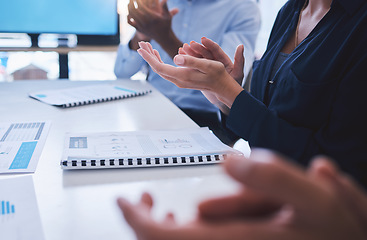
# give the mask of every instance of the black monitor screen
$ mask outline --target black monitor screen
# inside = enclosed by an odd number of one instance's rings
[[[85,35],[115,35],[118,30],[118,23],[117,4],[116,0],[7,0],[0,3],[0,15],[2,20],[0,22],[0,32],[33,33],[37,34],[42,33],[72,34]]]

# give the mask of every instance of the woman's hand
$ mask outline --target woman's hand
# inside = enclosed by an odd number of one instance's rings
[[[188,44],[185,43],[182,48],[179,49],[179,54],[184,55],[188,55],[193,56],[199,58],[203,58],[218,61],[224,64],[226,70],[241,86],[244,78],[244,67],[245,61],[243,53],[244,53],[244,45],[239,45],[236,50],[233,64],[231,60],[226,53],[222,50],[218,44],[211,40],[207,38],[203,37],[201,40],[202,44],[192,41]],[[217,99],[216,95],[210,92],[206,91],[202,91],[203,95],[212,103],[218,107],[224,114],[228,115],[230,110],[227,106]]]
[[[243,89],[230,75],[226,70],[224,65],[220,62],[186,55],[178,55],[174,57],[174,62],[181,67],[176,67],[163,63],[157,51],[153,49],[149,43],[143,42],[139,42],[140,48],[138,52],[148,63],[156,73],[175,84],[181,88],[189,88],[198,90],[207,91],[214,95],[218,100],[230,109],[236,97]]]
[[[134,205],[123,199],[118,199],[118,203],[127,221],[135,231],[139,240],[163,240],[167,239],[214,240],[231,239],[282,240],[286,239],[299,240],[349,239],[358,240],[367,239],[367,196],[361,189],[336,170],[330,162],[323,158],[316,159],[307,171],[303,170],[271,152],[263,150],[254,150],[249,159],[237,156],[229,156],[223,165],[230,176],[244,186],[237,194],[205,201],[199,205],[199,215],[192,222],[179,226],[174,220],[173,215],[169,213],[163,222],[156,222],[151,216],[150,211],[153,205],[152,199],[148,194],[144,194],[140,203]]]
[[[236,50],[233,64],[229,57],[221,48],[218,44],[211,40],[205,37],[201,37],[201,42],[202,44],[192,41],[188,44],[185,43],[182,48],[179,49],[179,54],[188,55],[200,58],[204,58],[221,62],[225,67],[226,70],[241,86],[244,78],[244,67],[245,63],[244,52],[244,45],[239,45]]]

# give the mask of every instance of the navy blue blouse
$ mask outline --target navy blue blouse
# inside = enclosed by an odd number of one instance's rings
[[[329,11],[307,37],[295,48],[272,78],[271,73],[275,62],[281,50],[289,38],[294,33],[304,0],[290,0],[283,7],[278,14],[271,33],[266,51],[261,59],[255,62],[250,95],[246,90],[241,92],[233,104],[229,115],[226,121],[226,126],[235,133],[249,142],[250,146],[273,149],[306,165],[312,157],[319,154],[327,155],[335,159],[343,170],[347,171],[360,181],[367,185],[367,28],[367,0],[334,0]],[[264,104],[265,90],[267,89],[267,103]]]

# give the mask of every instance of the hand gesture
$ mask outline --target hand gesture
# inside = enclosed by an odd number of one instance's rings
[[[219,100],[218,102],[225,104],[229,108],[231,107],[236,97],[243,89],[230,75],[226,70],[222,62],[207,59],[199,58],[187,55],[179,55],[175,56],[174,61],[180,68],[163,63],[157,51],[153,49],[149,43],[139,42],[140,48],[137,52],[145,59],[155,72],[164,78],[172,82],[181,88],[189,88],[198,90],[207,91],[215,95],[215,98]]]
[[[191,222],[180,226],[174,221],[174,217],[170,212],[162,223],[152,219],[150,211],[153,205],[153,200],[149,194],[144,194],[140,202],[135,205],[123,199],[118,199],[118,204],[122,211],[126,220],[134,230],[139,240],[161,240],[170,239],[181,240],[185,239],[196,240],[248,239],[265,240],[281,240],[285,239],[300,240],[349,239],[358,240],[367,239],[367,196],[352,182],[336,170],[328,160],[321,158],[315,160],[307,172],[291,164],[280,157],[264,150],[254,150],[249,160],[236,156],[231,156],[226,159],[224,166],[229,175],[244,186],[236,195],[207,200],[199,205],[199,215]]]
[[[226,70],[238,83],[238,84],[242,86],[244,75],[244,68],[245,60],[243,55],[244,51],[244,45],[239,45],[236,50],[233,64],[231,60],[220,47],[217,43],[207,38],[203,37],[201,40],[202,44],[192,41],[188,44],[185,43],[182,48],[179,49],[179,54],[186,55],[218,61],[224,64]],[[225,105],[217,98],[215,94],[209,91],[202,90],[203,95],[212,103],[218,107],[224,114],[228,115],[230,110],[226,105]]]
[[[129,12],[127,18],[128,23],[132,26],[135,27],[142,40],[154,39],[158,42],[165,41],[172,32],[171,25],[172,17],[178,13],[178,9],[174,9],[169,12],[167,5],[167,0],[130,0],[128,6],[128,10]]]
[[[196,57],[219,61],[224,65],[227,72],[241,85],[244,77],[244,67],[245,61],[243,53],[244,53],[244,45],[239,45],[236,50],[234,58],[234,64],[231,60],[226,53],[222,50],[218,44],[211,40],[207,38],[203,37],[201,40],[201,44],[191,40],[190,44],[184,44],[182,48],[179,49],[179,54],[184,54]]]

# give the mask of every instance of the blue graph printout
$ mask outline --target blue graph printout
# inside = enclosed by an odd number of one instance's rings
[[[49,129],[50,123],[44,122],[24,122],[22,123],[0,123],[0,173],[23,172],[34,172],[46,138]]]
[[[1,203],[1,215],[11,214],[15,214],[15,206],[8,201],[3,201],[5,200],[1,201],[0,199]]]
[[[2,178],[0,182],[0,240],[22,240],[35,239],[44,240],[42,225],[41,222],[33,183],[32,176],[21,176],[23,177]]]

